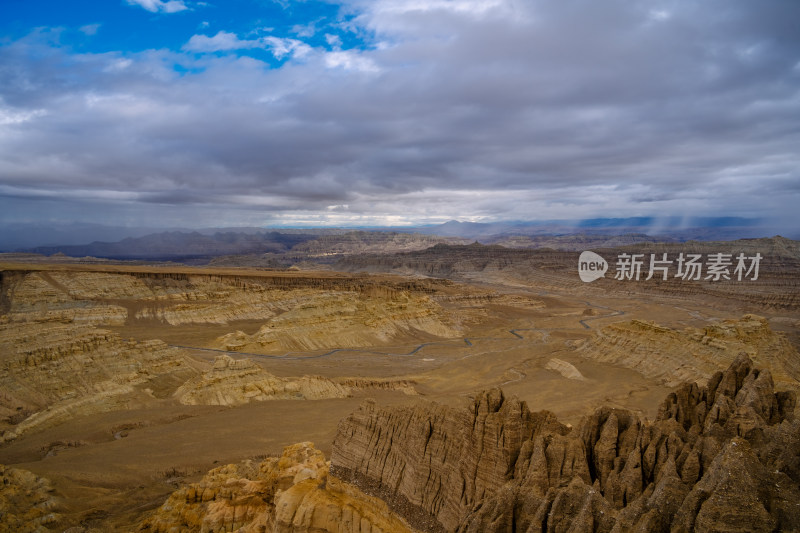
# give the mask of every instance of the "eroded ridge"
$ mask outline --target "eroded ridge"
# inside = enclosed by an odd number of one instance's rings
[[[250,461],[224,466],[210,471],[201,481],[182,488],[172,494],[166,502],[139,526],[139,530],[160,533],[179,531],[238,531],[242,533],[267,531],[284,533],[303,532],[347,531],[368,533],[389,532],[414,533],[412,529],[381,500],[367,495],[351,485],[328,476],[329,462],[309,441],[286,447],[280,458],[269,458],[260,463]]]
[[[649,321],[635,319],[627,322],[620,322],[608,325],[595,332],[591,339],[580,346],[577,352],[584,358],[634,369],[643,375],[672,387],[677,386],[686,381],[696,381],[707,383],[714,373],[726,369],[740,353],[744,353],[760,367],[769,370],[775,382],[780,388],[797,389],[800,385],[800,355],[785,336],[772,330],[766,318],[752,314],[746,314],[740,318],[718,321],[700,328],[687,328],[679,330],[661,326]]]
[[[654,422],[643,421],[629,411],[602,407],[571,431],[547,411],[531,412],[525,403],[505,397],[499,389],[479,394],[469,410],[433,405],[426,407],[379,409],[369,403],[341,422],[332,455],[331,474],[352,482],[370,494],[380,496],[414,524],[429,531],[595,531],[756,531],[797,530],[800,526],[800,424],[794,417],[795,393],[774,391],[770,371],[754,369],[750,359],[742,355],[724,372],[716,372],[705,387],[685,384],[665,399]]]
[[[775,392],[770,371],[754,369],[751,359],[742,355],[726,371],[715,373],[705,387],[686,383],[665,398],[653,423],[625,410],[601,407],[574,428],[562,424],[548,411],[531,412],[526,404],[495,389],[479,393],[467,409],[427,403],[409,407],[379,408],[370,400],[340,423],[330,463],[309,442],[287,447],[282,457],[212,470],[201,482],[181,489],[139,527],[149,531],[196,531],[219,530],[301,532],[352,532],[635,531],[792,531],[800,529],[800,423],[794,416],[795,392]]]

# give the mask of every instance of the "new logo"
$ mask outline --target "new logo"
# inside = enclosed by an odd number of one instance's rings
[[[578,271],[580,279],[584,282],[591,282],[604,276],[608,269],[608,264],[604,258],[593,252],[589,251],[585,251],[580,254],[579,260]]]

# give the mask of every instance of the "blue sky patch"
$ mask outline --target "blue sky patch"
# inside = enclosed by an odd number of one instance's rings
[[[50,32],[54,41],[79,53],[123,52],[130,53],[163,49],[179,52],[247,55],[277,66],[292,56],[285,50],[287,42],[327,49],[343,49],[364,48],[366,44],[359,34],[349,29],[348,18],[337,4],[317,1],[281,2],[266,0],[232,0],[212,2],[145,0],[120,0],[68,3],[56,0],[5,0],[0,21],[0,38],[7,42],[20,39],[38,30]],[[270,45],[274,39],[280,39],[285,45]]]

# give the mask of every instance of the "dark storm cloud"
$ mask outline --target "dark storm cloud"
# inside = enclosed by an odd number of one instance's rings
[[[188,40],[184,51],[150,51],[142,53],[78,54],[58,45],[54,33],[43,30],[0,48],[0,186],[0,195],[76,188],[99,201],[175,205],[220,205],[234,224],[239,209],[248,220],[259,209],[286,220],[394,222],[462,217],[527,218],[576,218],[576,210],[590,216],[663,214],[791,217],[798,199],[800,128],[800,4],[792,1],[628,2],[568,2],[355,0],[346,5],[356,30],[373,40],[369,49],[326,50],[277,39],[256,41],[222,32],[213,38]],[[278,69],[235,51],[260,47],[292,57]]]

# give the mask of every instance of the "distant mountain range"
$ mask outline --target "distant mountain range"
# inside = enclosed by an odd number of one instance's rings
[[[759,219],[735,217],[703,217],[686,219],[681,217],[633,217],[631,218],[604,218],[564,220],[490,222],[490,223],[450,221],[440,225],[419,227],[403,230],[416,232],[476,239],[485,243],[490,243],[509,236],[550,236],[580,234],[585,235],[609,235],[644,234],[664,240],[731,240],[743,238],[755,238],[772,236],[778,234],[791,238],[800,238],[800,227],[790,228],[776,228]]]
[[[135,238],[126,238],[117,242],[95,242],[84,245],[50,246],[36,247],[25,251],[47,255],[59,253],[74,257],[88,256],[115,259],[173,260],[201,259],[233,254],[250,254],[283,253],[300,243],[313,239],[314,235],[296,235],[273,232],[252,233],[238,232],[221,232],[210,235],[204,235],[198,232],[189,233],[174,231],[152,234]]]
[[[456,244],[471,242],[500,245],[511,248],[548,248],[566,250],[622,246],[640,243],[726,240],[772,236],[781,233],[757,220],[731,217],[687,220],[672,218],[661,219],[641,217],[635,218],[529,222],[521,221],[483,223],[450,221],[439,225],[399,228],[372,228],[356,230],[349,228],[210,228],[198,230],[176,230],[157,232],[144,228],[121,228],[76,224],[54,228],[22,224],[0,225],[0,252],[24,252],[51,255],[59,253],[74,257],[90,256],[113,259],[170,260],[201,260],[230,255],[289,254],[294,259],[360,253],[388,253],[422,249],[440,243]],[[800,232],[791,228],[782,235],[791,238],[800,238]]]

